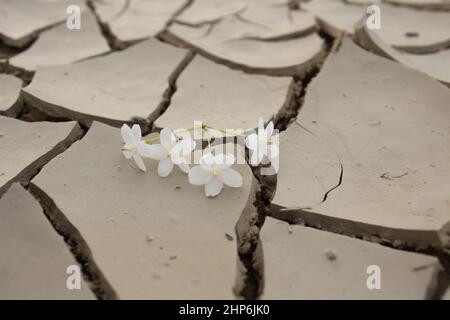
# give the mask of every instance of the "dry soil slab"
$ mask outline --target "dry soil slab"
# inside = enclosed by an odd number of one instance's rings
[[[100,123],[94,122],[87,135],[68,150],[51,161],[32,181],[31,188],[39,193],[44,192],[79,233],[90,248],[94,260],[119,297],[125,299],[135,298],[164,299],[200,299],[233,298],[232,288],[235,275],[236,255],[236,244],[228,239],[225,234],[233,235],[234,226],[248,198],[252,175],[246,164],[235,167],[243,174],[244,186],[237,189],[225,188],[217,198],[206,198],[201,187],[189,185],[186,176],[177,168],[166,178],[160,178],[156,173],[157,161],[146,161],[148,173],[144,174],[126,161],[120,151],[122,141],[119,130]]]
[[[296,10],[294,11],[290,10],[286,2],[274,1],[216,1],[207,0],[203,1],[196,1],[179,15],[175,21],[185,25],[194,26],[209,25],[213,28],[215,24],[225,17],[234,16],[240,20],[240,28],[235,28],[233,33],[228,35],[230,39],[251,38],[265,40],[273,40],[298,36],[307,34],[315,31],[316,23],[313,15],[304,11]]]
[[[423,72],[449,86],[450,86],[450,68],[446,67],[450,64],[450,49],[442,50],[434,53],[424,54],[412,54],[400,51],[390,46],[381,39],[376,33],[371,30],[370,31],[362,20],[357,26],[355,34],[357,42],[368,50],[390,59],[394,60],[409,67]]]
[[[62,22],[66,20],[69,15],[65,12],[70,5],[77,5],[82,10],[86,8],[83,0],[57,0],[53,1],[37,0],[0,0],[0,14],[2,18],[0,21],[0,39],[7,45],[15,47],[22,47],[28,44],[37,34],[41,30]]]
[[[34,71],[39,66],[43,66],[62,65],[71,63],[108,52],[109,48],[108,44],[102,34],[95,18],[88,10],[81,13],[81,29],[68,29],[66,24],[61,24],[41,33],[39,37],[31,47],[23,52],[13,57],[9,60],[10,64],[18,68],[29,71]]]
[[[181,12],[175,19],[175,21],[185,24],[193,26],[198,26],[202,24],[212,23],[219,20],[224,17],[233,14],[240,12],[246,9],[247,3],[241,0],[231,0],[227,1],[215,0],[199,0],[193,2],[190,6]]]
[[[312,1],[301,3],[301,7],[308,12],[315,15],[318,20],[319,25],[328,33],[336,37],[344,31],[350,34],[353,33],[354,26],[358,20],[362,18],[365,14],[366,8],[354,5],[347,4],[340,0],[312,0]]]
[[[376,244],[300,226],[290,226],[286,223],[267,218],[261,234],[264,253],[265,285],[265,292],[262,298],[269,299],[420,299],[425,299],[427,287],[431,280],[432,274],[432,264],[436,262],[436,258],[419,254],[406,252],[384,247]],[[376,276],[372,268],[379,268],[380,282],[380,289],[374,289],[371,277]]]
[[[381,29],[375,31],[383,41],[390,45],[403,50],[418,53],[434,52],[438,50],[446,48],[450,43],[450,12],[429,11],[393,6],[385,4],[379,4],[381,12]],[[367,5],[360,5],[348,4],[340,0],[315,0],[301,5],[308,12],[315,14],[320,21],[322,26],[326,31],[335,36],[344,31],[351,34],[354,32],[354,28],[358,21],[364,17],[366,13]]]
[[[273,203],[302,212],[306,210],[317,213],[319,218],[332,217],[336,219],[332,225],[339,229],[340,219],[347,219],[347,224],[354,226],[357,221],[362,229],[372,225],[392,228],[431,231],[428,235],[418,233],[410,239],[413,245],[426,241],[437,242],[436,232],[450,220],[449,207],[450,167],[448,150],[442,147],[450,143],[450,108],[450,92],[445,86],[427,76],[396,63],[364,51],[346,38],[330,56],[321,72],[308,88],[304,105],[297,120],[280,136],[280,165],[277,190]],[[395,239],[395,230],[386,231],[387,236]]]
[[[206,124],[219,128],[236,130],[256,127],[258,118],[262,116],[267,122],[284,105],[291,79],[287,77],[274,77],[246,74],[240,71],[233,70],[210,61],[197,55],[180,76],[177,82],[177,90],[171,100],[170,106],[162,116],[156,120],[155,124],[159,127],[182,128],[192,128],[195,121],[201,121]]]
[[[62,151],[81,134],[78,124],[74,122],[57,123],[43,122],[37,122],[31,123],[0,116],[0,152],[1,156],[0,161],[0,196],[5,192],[11,183],[18,181],[25,183],[48,161],[57,154]]]
[[[2,258],[0,262],[0,299],[95,299],[87,284],[81,279],[81,285],[80,289],[69,290],[66,284],[68,278],[71,274],[66,273],[69,266],[78,266],[63,239],[51,226],[38,202],[22,187],[18,184],[13,184],[0,201],[0,252],[2,252]]]
[[[289,75],[301,73],[310,68],[322,60],[324,54],[323,49],[324,44],[321,38],[314,32],[315,24],[311,15],[299,10],[297,20],[290,20],[287,15],[288,9],[275,7],[266,10],[260,7],[245,12],[240,15],[229,15],[213,23],[194,26],[178,23],[172,24],[165,35],[168,40],[175,43],[191,46],[204,55],[218,62],[229,65],[231,67],[254,73],[262,73],[272,75]],[[272,21],[287,21],[283,25]]]
[[[20,92],[22,85],[22,81],[18,78],[11,75],[4,74],[0,74],[0,114],[5,114],[9,116],[13,116],[17,114],[18,110],[18,100]]]
[[[23,89],[24,100],[52,115],[81,120],[98,120],[116,126],[120,126],[125,122],[130,122],[134,117],[147,118],[152,112],[158,112],[158,107],[168,93],[170,85],[182,68],[186,54],[186,50],[173,47],[154,39],[150,39],[124,51],[110,54],[106,56],[91,59],[70,65],[38,68],[35,76],[31,84]]]
[[[153,1],[139,0],[130,1],[124,0],[108,0],[104,1],[93,1],[94,7],[101,21],[107,25],[114,36],[121,42],[130,42],[155,36],[162,31],[175,15],[187,4],[187,0],[151,0]]]

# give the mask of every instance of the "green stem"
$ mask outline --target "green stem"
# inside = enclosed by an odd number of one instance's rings
[[[218,131],[226,135],[232,134],[232,135],[245,137],[245,135],[240,133],[236,131],[228,132],[224,130],[220,129],[217,129],[211,126],[207,125],[202,125],[202,127],[200,128],[196,128],[182,129],[182,131],[180,132],[174,132],[175,136],[176,135],[183,132],[191,132],[195,130],[196,129],[200,129],[206,132],[210,129]],[[144,143],[149,144],[153,144],[151,143],[160,140],[160,136],[150,139],[146,139],[142,140]],[[210,139],[208,139],[208,144],[210,144]]]
[[[231,134],[236,136],[240,136],[245,137],[245,134],[242,134],[236,131],[231,131],[229,132],[225,130],[221,129],[217,129],[211,126],[206,125],[202,126],[206,129],[209,129],[207,128],[218,131],[226,135]]]
[[[155,141],[157,141],[161,138],[159,136],[151,139],[145,139],[141,141],[145,143],[147,144],[150,144]]]

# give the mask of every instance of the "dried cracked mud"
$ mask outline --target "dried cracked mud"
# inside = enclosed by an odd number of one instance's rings
[[[376,0],[383,14],[381,30],[370,30],[364,22],[367,6],[375,1],[345,0],[190,0],[153,1],[71,0],[0,0],[0,254],[0,299],[450,299],[450,148],[450,18],[450,8],[446,0]],[[244,163],[234,166],[243,178],[242,188],[225,188],[218,197],[206,198],[202,187],[190,185],[177,166],[167,179],[157,176],[157,162],[145,159],[146,174],[122,156],[120,126],[138,124],[149,140],[162,128],[190,128],[196,120],[218,128],[255,129],[259,116],[279,129],[279,172],[275,175],[263,175],[264,166],[252,167],[239,139],[226,145],[236,149]],[[66,28],[68,5],[80,6],[81,30]],[[81,275],[80,289],[68,289],[68,266],[77,267]]]

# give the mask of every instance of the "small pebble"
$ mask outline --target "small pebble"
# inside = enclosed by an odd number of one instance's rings
[[[170,260],[174,260],[177,259],[177,256],[175,255],[169,257]]]
[[[335,251],[331,249],[329,251],[328,249],[325,253],[326,257],[330,260],[332,260],[332,261],[337,259],[337,256]]]
[[[152,242],[154,240],[153,237],[152,237],[149,235],[146,236],[146,241],[148,242]]]
[[[416,32],[406,32],[405,35],[407,37],[417,37],[420,35]]]
[[[225,233],[225,236],[227,240],[232,241],[234,240],[233,236],[227,233]]]
[[[180,190],[181,188],[181,186],[179,185],[175,185],[174,188],[176,190]]]

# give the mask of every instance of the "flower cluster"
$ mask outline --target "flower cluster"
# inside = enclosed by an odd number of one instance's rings
[[[208,141],[208,149],[200,159],[199,164],[191,168],[189,164],[191,153],[196,149],[196,143],[190,136],[181,138],[169,128],[162,129],[158,137],[151,139],[143,139],[141,130],[138,125],[129,126],[124,124],[121,129],[121,133],[124,143],[121,150],[126,159],[133,159],[139,169],[145,172],[148,171],[142,158],[150,158],[159,161],[157,172],[160,177],[168,177],[176,165],[183,173],[188,174],[188,182],[193,185],[204,185],[205,196],[212,197],[217,196],[225,185],[236,188],[242,186],[242,177],[239,172],[230,167],[235,163],[236,158],[230,153],[213,153],[210,146],[210,137]],[[274,134],[274,125],[271,121],[265,129],[263,118],[259,119],[257,132],[245,136],[245,146],[251,151],[250,164],[256,166],[272,162],[278,164],[279,150],[276,142],[279,135]],[[200,129],[205,131],[224,132],[229,133],[229,131],[219,130],[203,124]],[[183,130],[188,133],[191,130]]]

